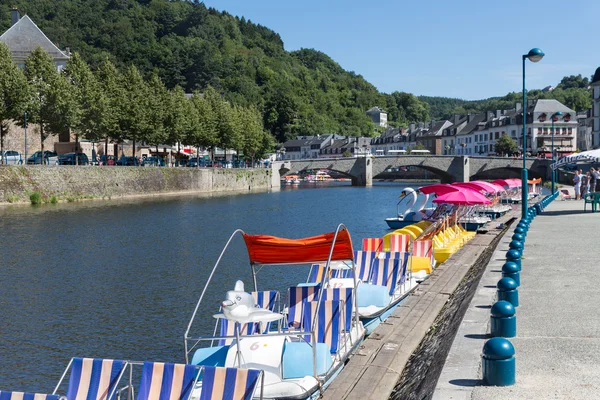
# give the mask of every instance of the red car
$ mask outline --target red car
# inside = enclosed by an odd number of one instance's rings
[[[114,155],[110,155],[106,156],[107,155],[103,155],[99,157],[99,165],[103,165],[114,166],[115,164],[115,157]]]

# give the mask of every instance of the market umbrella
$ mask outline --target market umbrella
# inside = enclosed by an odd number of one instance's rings
[[[451,192],[444,195],[440,196],[433,200],[434,203],[442,203],[458,205],[472,205],[491,204],[492,202],[482,194],[477,191],[473,190],[465,190],[463,191]]]
[[[432,184],[434,185],[424,186],[417,190],[424,194],[435,194],[439,196],[449,193],[454,192],[460,191],[461,189],[455,186],[448,184]]]
[[[557,163],[552,164],[552,169],[556,169],[567,164],[578,163],[600,163],[600,149],[596,149],[578,153],[563,157],[556,162]]]

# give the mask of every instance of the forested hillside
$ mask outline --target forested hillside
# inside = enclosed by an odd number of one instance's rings
[[[479,113],[488,110],[504,110],[514,108],[516,103],[522,102],[522,92],[513,92],[501,97],[496,97],[483,100],[469,101],[454,98],[419,96],[419,100],[429,103],[431,118],[436,119],[450,118],[451,114],[456,114]],[[588,89],[591,80],[580,75],[572,75],[563,78],[559,84],[553,89],[544,91],[535,89],[527,92],[528,99],[555,99],[568,106],[576,111],[584,111],[591,107],[592,101],[591,89]]]
[[[407,93],[382,94],[361,76],[347,71],[325,54],[311,49],[287,52],[279,35],[268,28],[211,8],[197,1],[161,0],[0,0],[0,33],[10,27],[10,9],[17,6],[22,14],[28,14],[53,42],[63,49],[67,47],[77,52],[95,69],[107,57],[123,71],[132,63],[148,78],[154,70],[169,89],[179,85],[189,92],[205,89],[209,85],[217,89],[233,104],[245,107],[254,106],[262,112],[265,127],[281,142],[298,134],[337,133],[349,135],[373,135],[376,131],[364,111],[376,105],[390,111],[391,125],[429,119],[428,105]]]

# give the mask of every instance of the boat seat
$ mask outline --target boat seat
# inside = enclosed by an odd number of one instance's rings
[[[400,277],[399,275],[402,261],[401,259],[378,259],[374,261],[370,278],[368,282],[372,284],[387,287],[390,295],[394,292]]]
[[[320,284],[315,286],[297,286],[288,288],[287,295],[287,304],[288,310],[287,323],[289,328],[295,328],[300,329],[302,325],[302,319],[304,303],[308,301],[313,301],[316,295],[318,295],[321,286]]]
[[[390,302],[389,290],[386,286],[382,286],[374,285],[366,283],[362,283],[358,285],[357,292],[357,299],[358,307],[367,307],[372,306],[379,307],[383,307],[387,306]]]
[[[363,241],[363,246],[362,250],[365,251],[383,251],[384,248],[383,243],[383,239],[381,238],[364,238]]]
[[[220,400],[224,399],[243,400],[252,400],[256,394],[256,398],[263,398],[262,387],[264,387],[264,375],[263,371],[255,369],[230,368],[216,367],[204,367],[202,373],[202,390],[199,400]],[[171,397],[171,399],[186,400],[182,397]],[[170,400],[169,398],[164,400]]]
[[[4,391],[0,391],[0,400],[59,400],[59,395],[43,394],[39,393],[17,392]]]
[[[306,376],[314,376],[313,361],[313,354],[312,345],[304,341],[298,342],[294,342],[286,341],[283,352],[282,365],[283,379],[302,378]],[[333,362],[327,344],[323,343],[316,343],[317,375],[324,375],[331,367]]]
[[[68,371],[70,370],[70,374],[66,397],[67,400],[84,400],[88,399],[105,400],[110,400],[114,399],[118,386],[120,380],[128,364],[127,361],[120,360],[81,358],[72,358],[67,367],[61,379],[52,394],[55,395],[60,387]]]
[[[201,348],[197,349],[194,353],[191,364],[195,365],[206,366],[225,366],[226,362],[226,358],[230,347],[229,345],[223,345],[221,346],[217,346]]]
[[[154,362],[144,362],[142,369],[142,373],[137,400],[168,400],[172,399],[185,400],[189,399],[191,395],[196,382],[200,376],[199,372],[202,367],[188,364],[178,364]],[[199,398],[202,400],[212,398],[207,396],[210,392],[205,390]]]
[[[352,319],[353,301],[353,288],[349,287],[343,288],[331,288],[323,289],[322,297],[321,300],[324,301],[331,300],[338,301],[342,301],[342,306],[345,311],[344,319],[345,331],[349,332],[351,328]]]
[[[411,262],[410,260],[411,269],[412,273],[417,273],[423,271],[427,274],[431,274],[433,270],[431,263],[431,259],[429,257],[425,257],[411,256]]]
[[[357,271],[357,278],[363,282],[368,280],[373,262],[377,257],[377,252],[363,251],[355,251],[354,254],[355,260],[354,260]],[[351,271],[348,277],[353,277],[353,272]]]
[[[341,314],[342,301],[326,300],[320,303],[316,301],[306,301],[303,310],[303,331],[306,332],[314,331],[317,343],[325,343],[329,348],[331,354],[336,354],[339,348],[340,334],[343,329],[342,312]],[[311,335],[309,334],[304,336],[307,343],[312,341]],[[316,325],[312,324],[316,315]]]

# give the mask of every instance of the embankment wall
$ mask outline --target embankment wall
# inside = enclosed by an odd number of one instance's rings
[[[58,200],[65,200],[89,198],[107,198],[179,192],[200,192],[204,193],[269,189],[271,184],[271,173],[269,169],[171,168],[141,167],[53,166],[0,166],[0,203],[29,201],[30,193],[37,191],[44,197],[56,196]]]

